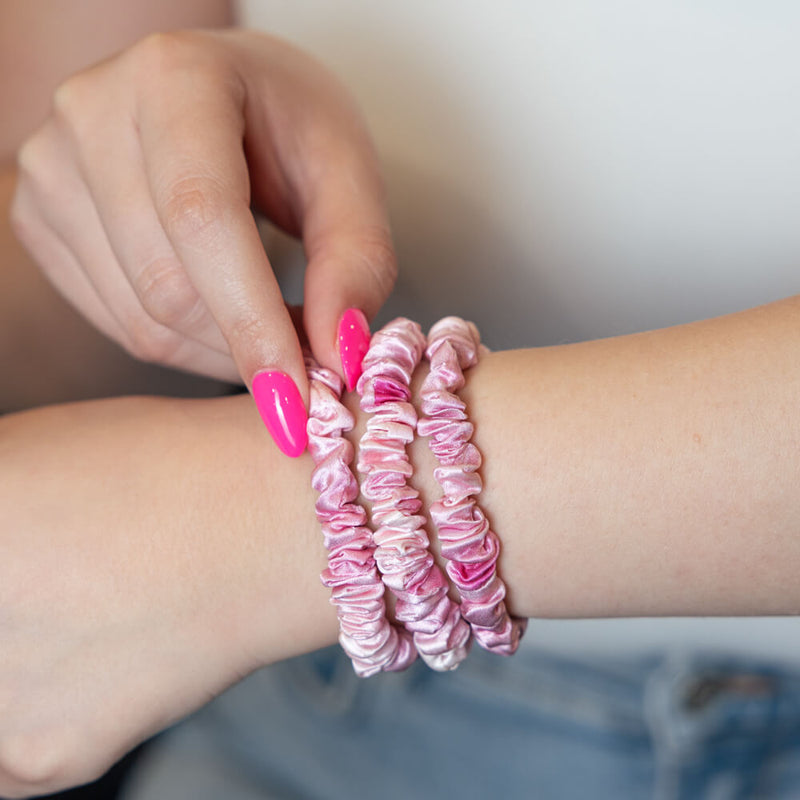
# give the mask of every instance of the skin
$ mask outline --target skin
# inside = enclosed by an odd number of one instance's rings
[[[127,702],[105,720],[85,725],[98,709],[75,717],[86,743],[95,743],[95,753],[64,757],[71,733],[60,724],[70,707],[57,699],[62,689],[84,691],[93,684],[110,701],[115,668],[108,669],[109,682],[104,684],[102,663],[133,664],[136,653],[129,647],[112,654],[114,634],[104,644],[100,629],[123,631],[135,619],[150,625],[156,617],[143,609],[142,601],[157,584],[152,564],[163,563],[162,578],[174,587],[165,593],[177,600],[170,569],[179,565],[169,558],[136,559],[114,548],[123,544],[121,535],[132,530],[116,514],[142,516],[130,482],[134,461],[123,460],[112,468],[107,457],[120,444],[145,458],[161,458],[153,448],[138,449],[137,437],[153,435],[168,418],[147,409],[167,410],[166,401],[126,401],[119,404],[57,407],[52,404],[125,393],[166,394],[206,396],[229,392],[228,386],[146,364],[130,354],[156,359],[146,336],[133,348],[128,340],[114,344],[64,301],[52,285],[71,295],[61,272],[50,284],[36,267],[31,253],[57,274],[63,249],[53,248],[54,228],[20,210],[20,194],[33,193],[50,180],[55,192],[42,200],[59,214],[72,208],[77,196],[63,193],[84,141],[55,161],[38,160],[35,143],[63,122],[65,135],[51,139],[63,143],[86,114],[108,101],[97,86],[86,94],[87,104],[74,102],[76,84],[90,87],[97,73],[104,75],[121,64],[146,72],[142,65],[188,53],[191,58],[207,58],[209,51],[268,50],[282,67],[284,80],[310,78],[307,89],[318,79],[316,100],[301,91],[291,101],[297,107],[317,108],[342,121],[337,142],[350,150],[353,203],[331,192],[324,196],[306,184],[308,209],[300,209],[294,222],[316,215],[307,244],[320,277],[311,287],[325,292],[326,263],[333,264],[339,256],[333,250],[344,247],[358,265],[352,274],[375,266],[352,239],[352,225],[346,231],[347,213],[385,225],[382,193],[371,146],[362,129],[360,118],[345,94],[319,66],[295,51],[277,53],[264,45],[266,37],[201,34],[158,34],[137,48],[133,44],[152,32],[192,28],[214,29],[231,23],[230,4],[216,0],[127,3],[90,0],[67,14],[49,2],[24,3],[11,0],[0,7],[0,107],[10,109],[0,130],[0,353],[0,413],[51,404],[42,411],[0,420],[0,458],[7,489],[26,487],[25,499],[4,491],[0,507],[4,565],[3,599],[20,614],[1,616],[5,672],[0,681],[0,707],[9,723],[0,733],[0,795],[28,795],[86,780],[104,769],[147,730],[156,730],[250,669],[257,660],[252,643],[246,645],[246,657],[220,660],[194,684],[187,676],[194,668],[189,654],[210,666],[213,659],[210,650],[178,647],[181,639],[161,628],[166,636],[159,645],[155,636],[153,652],[173,655],[154,659],[152,671],[139,659],[137,665],[145,669],[139,687],[150,684],[152,691],[139,697],[150,711],[138,716]],[[95,567],[128,564],[132,582],[117,575],[95,593],[79,573],[79,562],[70,560],[85,548],[95,551]],[[90,487],[105,472],[117,501],[95,504],[101,526],[79,518],[78,509],[95,490]],[[57,541],[44,531],[59,527],[47,497],[73,506],[75,521],[60,528],[66,537]],[[74,454],[80,452],[82,480],[72,485],[52,472],[53,484],[39,470],[57,466],[71,473]],[[369,244],[392,272],[393,252],[372,228]],[[319,358],[334,360],[333,333],[336,309],[329,307],[329,330],[317,334],[331,337]],[[131,433],[126,445],[107,433],[112,421]],[[253,413],[244,397],[223,406]],[[20,174],[16,152],[27,136],[29,142],[22,157],[24,175]],[[49,610],[48,636],[34,619]],[[36,703],[27,694],[35,685],[45,703]],[[46,442],[62,425],[66,440]],[[180,695],[177,706],[160,700],[160,690],[171,698]],[[80,237],[86,230],[85,219],[78,219],[74,233]],[[155,487],[147,477],[138,488],[148,494]],[[224,612],[219,618],[220,631],[233,619]],[[107,592],[126,587],[115,604]],[[278,83],[256,76],[266,91]],[[334,302],[360,301],[334,292]],[[48,655],[36,648],[47,640],[53,645]],[[56,671],[65,679],[45,687]],[[257,287],[243,287],[243,295],[258,294]],[[167,596],[155,597],[150,607],[153,611]],[[119,532],[103,542],[102,530]],[[79,655],[91,651],[93,667]],[[80,76],[63,86],[64,79],[77,71]],[[173,483],[173,476],[163,473],[165,487]],[[278,211],[282,199],[276,195],[271,201]],[[324,212],[333,203],[339,216]],[[171,671],[175,680],[161,681],[156,673],[165,678]],[[30,248],[24,248],[15,233],[25,238]],[[377,295],[362,305],[380,304]],[[230,531],[218,544],[226,549]],[[322,124],[320,134],[330,133],[331,127]],[[66,562],[53,555],[71,553]],[[139,601],[130,590],[139,585]],[[216,680],[206,681],[218,667]],[[142,474],[150,471],[139,461]],[[111,86],[116,98],[119,84]]]
[[[0,155],[4,161],[12,161],[20,144],[49,114],[53,92],[67,76],[109,56],[155,30],[173,30],[185,27],[219,27],[233,23],[231,4],[225,0],[170,0],[169,4],[154,0],[142,0],[134,6],[115,0],[86,0],[63,15],[58,4],[50,0],[28,3],[11,0],[0,7],[0,75],[0,106],[14,110],[6,116],[0,130]]]
[[[298,335],[263,248],[251,206],[303,242],[307,258],[304,329],[318,361],[342,372],[337,345],[337,327],[344,310],[356,307],[372,317],[393,288],[396,269],[379,166],[363,120],[347,92],[323,66],[287,43],[263,34],[235,29],[169,31],[179,22],[190,26],[219,25],[230,17],[226,4],[207,2],[195,12],[190,4],[180,4],[170,13],[138,11],[127,32],[157,31],[117,53],[62,80],[75,65],[74,41],[60,46],[44,22],[46,8],[32,18],[26,4],[14,1],[3,7],[3,27],[35,53],[51,44],[55,51],[47,77],[29,88],[35,97],[8,135],[5,152],[20,146],[11,220],[16,234],[53,285],[98,329],[139,359],[251,386],[254,374],[267,369],[286,372],[307,400],[307,385]],[[119,22],[88,49],[88,56],[107,56],[124,38]],[[41,116],[41,96],[59,74],[50,111],[35,132],[24,128]],[[118,1],[104,11],[125,17],[128,5]],[[18,83],[8,78],[7,101],[12,108]],[[96,24],[77,36],[96,36]]]
[[[0,217],[0,252],[3,258],[0,273],[0,367],[3,376],[0,380],[0,412],[11,412],[46,404],[131,393],[164,394],[183,396],[212,396],[230,392],[227,385],[135,360],[119,346],[105,337],[66,302],[47,281],[11,230],[8,212],[16,181],[15,170],[10,168],[0,174],[0,206],[4,211]]]
[[[7,109],[0,130],[0,249],[3,258],[0,273],[0,365],[5,379],[0,380],[0,411],[14,411],[41,404],[138,391],[188,395],[211,395],[226,391],[226,387],[138,361],[103,336],[52,289],[12,231],[9,214],[18,176],[16,154],[24,139],[47,120],[55,90],[68,75],[108,57],[154,30],[170,30],[187,26],[212,27],[228,24],[233,17],[228,3],[217,0],[172,0],[168,3],[146,0],[136,4],[87,0],[64,15],[60,4],[11,2],[0,4],[0,108]]]
[[[193,709],[256,667],[336,641],[336,619],[318,576],[324,560],[310,486],[311,461],[307,455],[287,463],[270,441],[246,397],[204,400],[129,398],[55,407],[6,417],[0,423],[1,595],[4,656],[0,678],[0,791],[13,796],[87,781],[141,739]],[[800,608],[797,571],[800,567],[799,424],[792,410],[800,385],[797,326],[799,297],[739,314],[654,332],[581,344],[490,354],[470,372],[464,394],[484,458],[482,503],[503,541],[499,566],[513,614],[535,617],[790,614]],[[426,443],[417,439],[411,449],[416,481],[428,503],[437,493]]]
[[[247,396],[197,400],[138,397],[56,405],[0,418],[0,794],[11,797],[39,794],[92,779],[128,749],[261,665],[336,641],[336,618],[317,576],[325,561],[313,508],[309,456],[289,461],[272,444]],[[793,411],[800,384],[798,321],[800,299],[792,298],[742,314],[640,335],[566,346],[491,354],[470,372],[464,393],[484,458],[482,503],[504,543],[498,567],[508,586],[509,607],[517,615],[549,617],[697,614],[783,614],[800,610],[798,520],[799,424]],[[43,283],[5,225],[1,305],[4,409],[81,397],[87,381],[98,380],[105,391],[156,386],[121,350],[108,346]],[[418,487],[428,501],[437,495],[425,442],[416,440],[411,449]],[[41,63],[42,84],[51,87],[84,64],[69,63],[54,45]],[[46,111],[41,97],[5,141],[8,153]],[[72,59],[102,57],[134,40],[112,25],[120,38],[94,54],[72,42]],[[9,203],[16,169],[6,161],[2,200]]]

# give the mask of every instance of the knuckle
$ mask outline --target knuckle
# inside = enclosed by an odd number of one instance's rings
[[[143,315],[133,315],[129,318],[125,327],[128,334],[128,340],[125,346],[126,351],[134,358],[145,363],[164,364],[170,364],[183,341],[183,337],[142,314]]]
[[[220,187],[215,181],[206,177],[193,176],[180,179],[167,189],[162,207],[163,222],[169,236],[180,238],[197,237],[205,237],[217,230],[220,223],[225,215],[225,204]]]
[[[162,91],[165,83],[187,76],[194,84],[202,85],[207,89],[230,74],[228,60],[220,56],[213,38],[201,30],[177,30],[151,33],[129,48],[124,55],[125,63],[137,86],[146,92],[151,89]]]
[[[156,76],[170,70],[181,67],[186,64],[187,59],[194,50],[192,33],[186,31],[157,31],[149,34],[130,48],[130,56],[149,74]]]
[[[47,125],[52,136],[63,141],[71,141],[79,154],[91,142],[96,140],[98,132],[113,115],[110,111],[110,104],[119,100],[120,95],[115,93],[105,78],[107,71],[101,64],[69,77],[56,88],[52,97],[51,113]]]
[[[47,179],[56,171],[56,165],[54,164],[52,136],[49,127],[44,127],[25,140],[18,150],[16,157],[19,184],[29,183],[37,186],[47,182]]]
[[[76,102],[76,97],[79,93],[78,89],[79,81],[77,75],[73,75],[60,83],[53,92],[52,99],[52,107],[54,114],[61,116],[64,115],[69,115]]]
[[[156,259],[146,264],[136,278],[136,292],[147,313],[156,321],[171,329],[179,329],[191,323],[196,316],[200,302],[199,296],[181,265],[174,257]]]
[[[87,73],[78,73],[71,76],[61,83],[55,90],[52,97],[52,112],[56,121],[71,129],[76,128],[81,117],[85,111],[87,104],[95,97],[95,92],[89,85],[89,79]]]
[[[18,173],[21,177],[26,177],[31,175],[35,170],[39,162],[39,136],[33,135],[24,141],[18,150],[16,156],[16,161]]]

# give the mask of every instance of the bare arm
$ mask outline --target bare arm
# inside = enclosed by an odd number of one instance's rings
[[[0,605],[4,610],[4,674],[0,676],[0,760],[6,785],[47,789],[90,777],[125,749],[259,665],[335,641],[336,619],[317,577],[324,560],[314,515],[308,456],[287,463],[272,445],[245,397],[220,400],[116,400],[30,412],[0,421],[0,507],[3,511]],[[800,423],[793,409],[800,385],[798,297],[744,313],[651,333],[582,344],[490,354],[470,374],[465,392],[485,461],[483,501],[503,542],[500,565],[514,613],[530,616],[789,614],[800,608],[800,499],[798,495]],[[423,495],[435,497],[426,442],[416,441],[412,456]],[[69,731],[53,723],[71,719]]]
[[[306,458],[288,461],[275,448],[246,395],[214,400],[123,398],[49,407],[0,418],[0,642],[0,796],[31,796],[91,780],[141,740],[198,707],[258,666],[336,640],[336,621],[317,577],[322,566]]]
[[[486,502],[505,545],[502,567],[512,586],[515,607],[524,615],[589,616],[788,614],[800,611],[800,491],[800,418],[795,409],[800,390],[800,298],[796,297],[734,315],[649,333],[566,346],[498,354],[479,364],[467,387],[478,421],[476,436],[485,454]]]

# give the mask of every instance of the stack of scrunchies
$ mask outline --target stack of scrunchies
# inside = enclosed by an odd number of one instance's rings
[[[306,357],[310,386],[308,446],[315,464],[311,485],[320,493],[316,506],[328,555],[328,564],[321,579],[330,590],[340,623],[340,642],[359,676],[407,668],[418,655],[434,670],[452,670],[466,657],[472,640],[491,652],[509,655],[516,651],[527,621],[510,616],[504,603],[505,587],[496,570],[500,544],[476,500],[483,485],[478,473],[482,457],[471,440],[473,429],[457,391],[464,385],[463,371],[476,364],[481,343],[474,324],[449,316],[432,327],[426,340],[418,324],[400,317],[373,335],[357,387],[361,409],[371,415],[358,447],[358,470],[362,477],[361,492],[371,502],[372,526],[367,526],[367,512],[357,501],[360,487],[351,468],[355,449],[342,433],[353,429],[354,418],[340,402],[344,384],[337,374]],[[439,569],[430,550],[429,524],[417,491],[407,483],[413,471],[405,449],[418,433],[427,438],[439,465],[433,471],[443,495],[429,507],[446,565],[446,575]],[[424,354],[431,368],[420,390],[420,417],[411,401],[410,380]],[[386,615],[384,585],[394,594],[396,626]],[[450,599],[450,582],[458,592],[460,603]]]

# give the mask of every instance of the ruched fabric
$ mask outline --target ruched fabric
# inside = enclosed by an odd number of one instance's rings
[[[358,468],[364,477],[362,492],[371,502],[376,561],[384,583],[397,598],[395,615],[413,634],[413,640],[422,659],[434,670],[453,670],[469,652],[470,630],[457,605],[448,597],[449,583],[431,554],[418,492],[406,483],[413,471],[406,454],[406,445],[414,439],[418,415],[410,401],[410,380],[425,347],[425,339],[418,324],[400,317],[373,335],[369,351],[363,362],[363,372],[358,384],[362,410],[371,414],[366,431],[359,444]]]
[[[516,651],[527,624],[525,619],[510,617],[505,605],[505,586],[495,570],[501,544],[476,500],[482,488],[480,475],[481,455],[471,441],[474,428],[467,418],[465,403],[454,393],[464,386],[463,371],[477,363],[480,341],[477,327],[457,317],[447,317],[435,324],[429,333],[426,352],[431,367],[421,389],[421,417],[417,426],[418,433],[429,438],[429,445],[439,463],[433,474],[443,490],[443,497],[430,506],[430,515],[438,531],[442,554],[447,561],[447,574],[460,593],[462,615],[469,623],[476,641],[490,652],[509,655]]]
[[[311,485],[320,494],[315,506],[328,554],[328,565],[321,575],[322,583],[331,590],[331,602],[336,606],[340,627],[339,643],[352,660],[355,672],[362,678],[383,671],[403,670],[416,659],[416,651],[411,636],[405,629],[392,625],[387,618],[384,597],[384,587],[376,566],[372,532],[366,524],[366,511],[356,500],[360,490],[350,467],[354,456],[352,444],[342,436],[343,431],[353,430],[354,417],[340,402],[343,386],[341,379],[332,371],[321,367],[307,353],[306,364],[310,385],[308,432],[308,448],[315,464]]]

